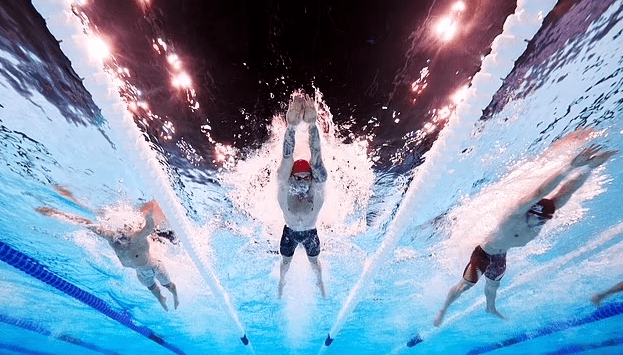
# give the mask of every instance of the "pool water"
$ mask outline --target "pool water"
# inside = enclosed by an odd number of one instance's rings
[[[5,263],[0,263],[0,348],[3,354],[244,354],[474,354],[489,351],[496,354],[623,354],[621,294],[604,301],[605,316],[590,301],[590,296],[623,280],[623,209],[619,203],[623,192],[623,160],[619,154],[597,169],[533,242],[508,252],[508,266],[498,293],[497,306],[507,319],[501,320],[484,311],[483,281],[464,294],[449,308],[441,328],[431,324],[450,288],[457,283],[473,249],[516,198],[533,189],[583,147],[593,143],[620,150],[623,131],[623,2],[598,0],[578,3],[557,25],[533,37],[536,45],[548,48],[522,58],[520,65],[512,67],[526,45],[520,35],[532,37],[540,27],[529,22],[554,5],[528,1],[519,4],[520,21],[508,26],[465,97],[420,165],[404,174],[375,168],[364,136],[345,144],[329,131],[324,136],[323,156],[331,177],[318,227],[322,245],[321,262],[328,295],[324,300],[314,286],[313,274],[301,250],[296,251],[282,300],[277,298],[280,256],[278,251],[283,219],[277,203],[275,179],[285,125],[277,116],[271,124],[272,137],[253,153],[216,171],[194,170],[167,160],[162,147],[148,144],[113,92],[116,84],[84,51],[81,27],[62,2],[33,2],[42,15],[88,91],[68,89],[56,63],[46,63],[30,49],[11,45],[12,38],[3,37],[0,52],[1,187],[0,242],[38,262],[48,271],[85,292],[75,297]],[[153,197],[159,201],[180,241],[152,241],[151,250],[166,266],[180,294],[180,307],[173,311],[168,291],[169,312],[165,312],[129,269],[123,267],[107,243],[81,228],[34,212],[37,206],[49,206],[89,218],[97,217],[88,210],[115,206],[126,210]],[[589,140],[552,147],[562,136],[581,128],[594,130]],[[85,301],[87,294],[98,298],[119,316],[111,317]],[[69,188],[87,209],[56,193],[53,183]],[[61,82],[57,87],[44,85],[49,81]],[[422,342],[407,347],[412,338]]]

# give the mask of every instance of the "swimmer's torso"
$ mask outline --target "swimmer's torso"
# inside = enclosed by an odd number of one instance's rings
[[[542,228],[542,224],[529,224],[526,219],[525,214],[517,214],[509,218],[501,224],[500,228],[489,235],[481,246],[486,253],[493,255],[505,253],[509,248],[524,246],[538,235]]]
[[[287,195],[287,210],[283,211],[286,224],[288,227],[294,230],[299,231],[314,229],[317,221],[320,205],[314,208],[314,199],[319,197],[316,196],[314,186],[312,185],[309,192],[302,197],[289,193]]]
[[[151,263],[149,252],[149,244],[147,238],[132,238],[128,244],[110,241],[109,243],[113,248],[123,266],[127,267],[136,268],[144,267]]]

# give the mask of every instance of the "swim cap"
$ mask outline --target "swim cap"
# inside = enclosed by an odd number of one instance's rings
[[[553,201],[549,199],[541,199],[538,203],[532,206],[528,213],[532,213],[540,217],[544,218],[549,219],[553,218],[553,214],[555,211],[555,205]]]
[[[291,175],[293,175],[299,173],[306,172],[311,174],[312,170],[310,165],[308,161],[301,159],[296,161],[295,161],[293,166],[292,168]]]

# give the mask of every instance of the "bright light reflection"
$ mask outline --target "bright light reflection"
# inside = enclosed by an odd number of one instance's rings
[[[172,64],[178,60],[178,56],[175,54],[171,54],[167,56],[167,59],[170,64]]]
[[[167,46],[165,42],[160,38],[159,37],[157,41],[159,45],[160,43],[160,47],[161,45],[165,51],[167,50]]]
[[[179,59],[178,55],[174,54],[171,54],[167,56],[167,61],[176,69],[180,69],[181,67],[181,62]]]
[[[468,86],[466,84],[451,96],[451,99],[455,105],[459,103],[465,99],[468,90]]]
[[[440,20],[437,25],[436,28],[437,35],[444,41],[448,41],[453,38],[457,30],[457,25],[455,21],[448,17],[447,17]]]
[[[440,120],[444,120],[444,121],[449,118],[452,112],[452,111],[449,107],[445,106],[439,110],[435,118],[434,119],[435,122],[438,122]]]
[[[425,133],[430,133],[434,131],[437,127],[436,125],[429,122],[424,125],[423,130],[427,132]]]
[[[175,87],[187,88],[191,87],[192,83],[191,78],[185,73],[179,73],[172,81],[172,85]]]
[[[102,39],[98,38],[92,38],[88,44],[90,54],[99,60],[103,60],[109,56],[110,56],[110,52],[107,45],[106,44]]]
[[[456,12],[461,12],[465,10],[466,6],[464,2],[462,1],[458,1],[453,5],[452,10]]]

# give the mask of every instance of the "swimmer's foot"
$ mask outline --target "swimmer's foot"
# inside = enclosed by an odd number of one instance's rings
[[[445,310],[440,310],[438,314],[435,319],[434,318],[433,324],[435,327],[439,327],[443,320],[443,318],[445,314]]]
[[[595,306],[599,307],[601,306],[601,302],[603,298],[598,294],[596,294],[591,297],[591,301]]]
[[[496,308],[491,308],[487,307],[486,312],[494,315],[502,319],[507,319],[499,312],[498,312]]]
[[[158,300],[162,307],[167,311],[168,311],[168,308],[166,304],[166,297],[162,296],[161,296]]]
[[[179,305],[178,297],[177,292],[176,285],[172,282],[168,283],[170,284],[164,285],[162,285],[170,291],[173,296],[174,304],[174,308],[177,309]]]

